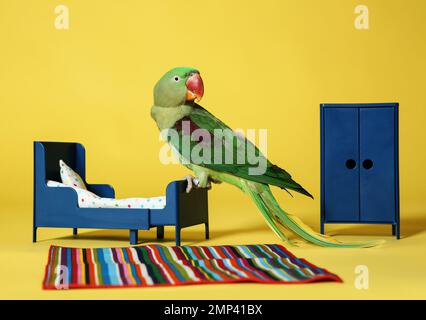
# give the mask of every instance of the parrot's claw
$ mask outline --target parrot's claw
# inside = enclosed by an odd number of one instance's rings
[[[190,193],[193,187],[194,186],[198,186],[199,181],[193,176],[189,175],[184,177],[187,181],[186,193]]]
[[[190,193],[193,188],[196,187],[196,188],[200,187],[200,181],[196,177],[189,175],[187,176],[185,176],[184,179],[186,179],[187,183],[186,193]],[[210,190],[212,187],[210,180],[205,187]]]

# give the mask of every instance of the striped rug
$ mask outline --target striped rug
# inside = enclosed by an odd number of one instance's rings
[[[207,246],[193,246],[169,247],[158,245],[149,245],[136,247],[118,248],[91,248],[86,249],[51,246],[43,284],[43,289],[98,288],[171,286],[193,284],[246,282],[269,283],[274,284],[303,283],[321,281],[331,281],[342,282],[339,277],[302,259],[297,258],[281,245],[271,244],[263,245]]]

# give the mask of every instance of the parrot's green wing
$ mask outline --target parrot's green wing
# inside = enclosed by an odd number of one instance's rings
[[[175,123],[174,128],[179,133],[180,137],[189,136],[197,129],[203,129],[209,136],[204,136],[195,141],[190,141],[190,149],[191,153],[201,148],[206,139],[210,141],[210,154],[203,152],[202,155],[203,160],[199,163],[194,163],[194,158],[189,159],[185,157],[189,162],[216,171],[230,174],[247,180],[265,184],[277,186],[286,190],[290,189],[308,196],[313,197],[304,188],[292,179],[289,173],[268,161],[255,145],[249,140],[233,131],[225,124],[199,105],[194,104],[193,111],[187,116],[181,119]],[[182,140],[169,139],[169,143],[182,155],[188,154],[188,150],[184,153]],[[263,171],[259,166],[259,162],[264,164]]]

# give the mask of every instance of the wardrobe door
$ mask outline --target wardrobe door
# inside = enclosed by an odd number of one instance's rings
[[[326,222],[354,222],[359,221],[359,152],[358,148],[359,144],[358,137],[358,110],[354,108],[325,108],[324,113],[324,181],[324,216]]]
[[[391,222],[395,221],[395,131],[395,113],[393,108],[360,108],[360,115],[360,215],[361,221],[370,222]]]

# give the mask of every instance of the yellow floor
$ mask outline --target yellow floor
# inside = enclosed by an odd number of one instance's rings
[[[408,298],[426,298],[426,231],[425,233],[426,216],[405,214],[402,221],[402,239],[398,241],[390,236],[391,226],[356,226],[350,225],[328,226],[327,230],[345,240],[382,238],[387,240],[386,244],[379,248],[367,249],[328,249],[308,245],[289,249],[296,255],[338,274],[345,283],[320,283],[297,285],[271,285],[249,284],[215,285],[198,285],[163,288],[99,289],[51,291],[42,291],[41,284],[49,246],[53,244],[65,246],[86,247],[128,246],[128,233],[124,231],[82,230],[77,239],[72,238],[70,229],[39,229],[39,243],[31,244],[31,208],[2,208],[0,238],[0,298],[13,299],[17,298],[26,299],[316,299],[343,298],[347,299]],[[247,202],[243,202],[237,206],[227,203],[214,203],[210,205],[211,215],[211,240],[207,241],[203,240],[203,228],[199,226],[183,230],[183,244],[204,245],[266,243],[280,243],[266,225],[254,206]],[[360,290],[354,286],[356,265],[366,265],[369,271],[369,290]],[[147,243],[155,242],[154,231],[140,231],[139,239]],[[318,213],[305,213],[302,218],[316,228],[318,227]],[[173,243],[173,230],[166,228],[166,239],[160,243],[168,245]]]

